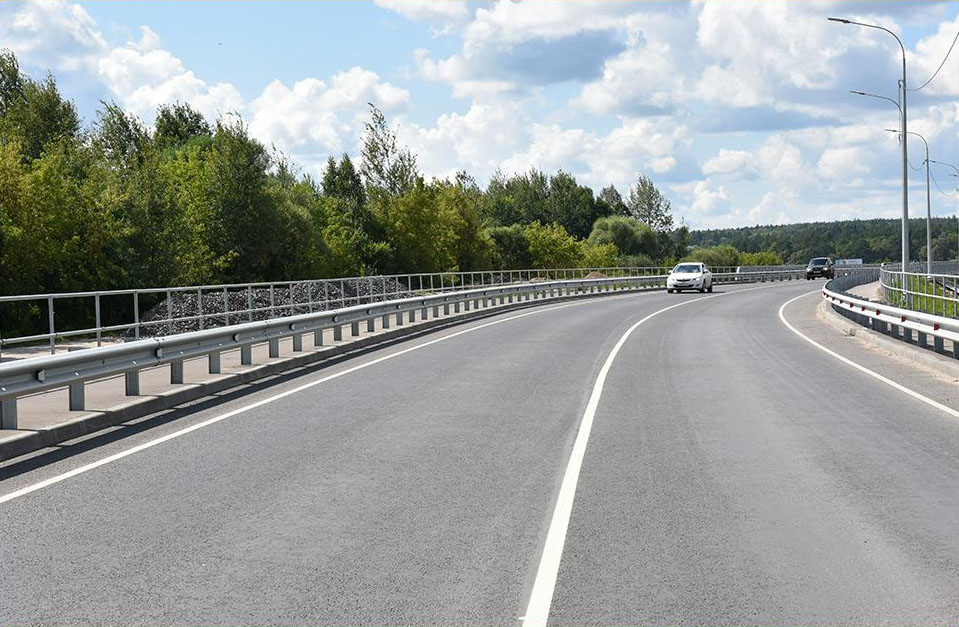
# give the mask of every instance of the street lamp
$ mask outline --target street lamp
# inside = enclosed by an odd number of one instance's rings
[[[827,20],[845,24],[849,24],[881,30],[886,32],[893,36],[899,44],[902,52],[902,78],[900,83],[902,96],[900,109],[901,113],[901,131],[904,136],[907,132],[907,105],[906,58],[905,50],[901,40],[895,33],[888,29],[878,25],[863,23],[847,19],[831,17]],[[908,169],[907,142],[903,140],[902,145],[903,160],[902,167],[903,191],[902,244],[902,272],[906,271],[909,260],[908,213]]]
[[[930,188],[930,164],[928,143],[922,135],[915,132],[909,131],[908,134],[917,136],[924,142],[926,155],[925,163],[926,167],[927,208],[927,275],[931,275],[932,265],[931,236],[931,211]],[[889,132],[898,133],[896,129],[884,129]],[[905,137],[901,140],[905,143]]]
[[[959,180],[959,169],[953,164],[934,160],[930,160],[930,163],[934,163],[952,168],[955,172],[954,176]],[[957,181],[957,188],[956,193],[959,198],[959,181]],[[959,211],[957,211],[957,222],[959,222]],[[959,256],[956,257],[959,259]]]

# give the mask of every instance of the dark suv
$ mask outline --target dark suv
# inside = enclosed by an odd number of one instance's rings
[[[830,258],[826,257],[812,258],[806,267],[805,274],[807,280],[817,277],[825,277],[830,279],[834,278],[834,263]]]

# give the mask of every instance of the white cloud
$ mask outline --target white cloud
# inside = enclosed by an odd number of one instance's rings
[[[935,33],[917,42],[915,50],[907,52],[907,65],[911,70],[913,78],[910,79],[911,88],[917,88],[930,78],[939,66],[959,30],[959,17],[953,20],[940,23]],[[936,76],[922,91],[929,94],[959,96],[959,50],[953,49],[950,57]]]
[[[466,2],[458,1],[412,0],[374,0],[377,5],[399,14],[405,18],[414,21],[423,21],[444,24],[453,24],[465,21],[469,16],[469,8]]]
[[[0,11],[0,46],[14,50],[23,63],[58,71],[72,71],[89,69],[95,65],[95,59],[109,47],[93,19],[82,6],[63,2],[23,2],[14,7],[5,5]]]
[[[702,167],[703,174],[707,176],[716,175],[732,175],[745,173],[753,169],[753,162],[755,158],[749,151],[739,150],[732,150],[723,148],[719,150],[718,154],[704,163]]]

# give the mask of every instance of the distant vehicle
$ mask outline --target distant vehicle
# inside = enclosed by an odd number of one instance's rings
[[[703,263],[679,263],[670,273],[667,278],[667,292],[670,293],[696,289],[701,292],[713,292],[713,283],[711,271]]]
[[[811,259],[806,268],[805,273],[806,279],[810,280],[815,277],[825,277],[831,279],[835,277],[834,263],[829,257],[821,257]]]

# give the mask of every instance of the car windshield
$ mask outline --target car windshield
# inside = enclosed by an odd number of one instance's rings
[[[810,260],[810,265],[818,266],[825,265],[826,265],[827,261],[829,261],[825,258],[818,258]]]
[[[701,266],[694,264],[681,264],[674,268],[673,272],[678,273],[697,273],[701,272]]]

